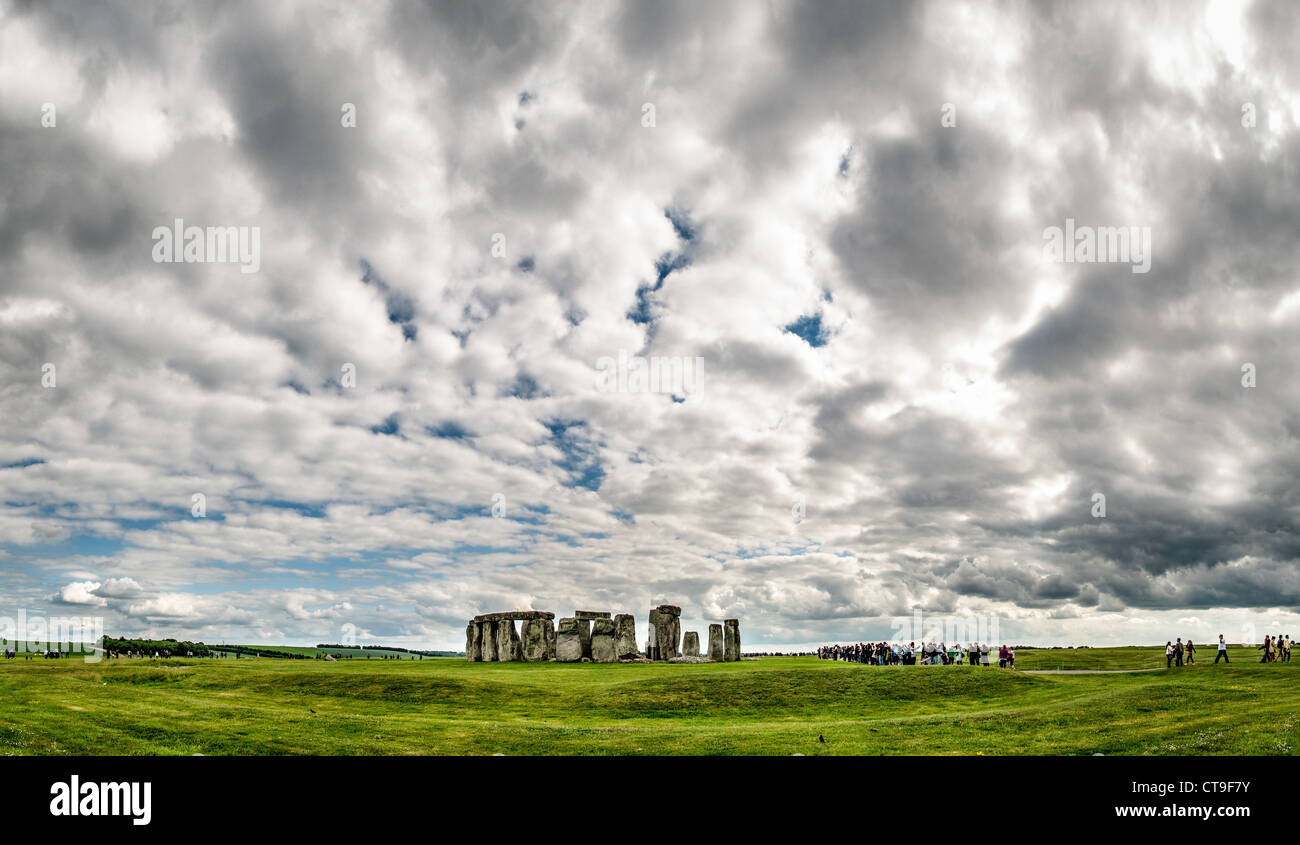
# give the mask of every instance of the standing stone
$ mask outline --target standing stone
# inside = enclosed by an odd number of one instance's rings
[[[520,638],[515,629],[515,624],[511,619],[497,621],[497,660],[504,662],[512,662],[519,659],[519,648]]]
[[[683,657],[699,657],[699,640],[698,633],[693,631],[689,631],[684,634],[683,651]]]
[[[645,649],[645,655],[647,659],[654,660],[658,660],[658,650],[655,644],[655,637],[653,627],[652,625],[649,633],[650,637],[647,641]]]
[[[479,625],[482,658],[483,662],[494,662],[498,660],[497,648],[498,644],[497,631],[497,623],[492,621],[484,621]]]
[[[726,619],[724,623],[724,644],[726,661],[739,661],[741,657],[741,646],[738,619]]]
[[[613,663],[619,659],[615,649],[614,623],[608,619],[597,619],[592,621],[591,642],[591,659],[597,663]]]
[[[481,648],[479,640],[478,627],[477,623],[472,621],[467,625],[466,632],[466,658],[468,662],[476,662],[481,660]]]
[[[561,618],[559,622],[556,638],[556,659],[560,662],[579,662],[583,657],[583,649],[580,628],[576,619],[570,618]]]
[[[680,607],[669,605],[660,605],[650,611],[650,622],[656,648],[656,655],[655,660],[668,660],[679,656],[680,632]]]
[[[618,614],[613,619],[614,628],[615,652],[619,660],[638,657],[635,628],[635,618],[630,614]]]
[[[589,659],[592,657],[591,644],[591,620],[588,618],[579,618],[575,617],[582,645],[582,656]]]
[[[556,632],[553,619],[543,620],[545,625],[544,631],[546,639],[546,659],[552,661],[557,660],[556,647]]]
[[[709,624],[708,657],[712,660],[722,663],[725,659],[723,625],[715,623]]]
[[[541,662],[548,659],[548,645],[546,633],[546,620],[540,619],[530,619],[523,622],[522,640],[523,660],[530,662]]]

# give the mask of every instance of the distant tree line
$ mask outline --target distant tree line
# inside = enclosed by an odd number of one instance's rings
[[[222,644],[211,648],[215,651],[270,658],[291,659],[308,659],[308,655],[265,648],[240,645],[228,645]]]
[[[323,649],[356,650],[377,650],[399,652],[427,656],[451,656],[464,653],[444,651],[422,650],[409,649],[401,647],[376,645],[317,644],[316,648]]]
[[[152,655],[156,652],[161,656],[183,657],[191,655],[197,657],[210,657],[211,649],[202,642],[180,641],[173,638],[164,640],[116,638],[105,636],[103,640],[103,647],[106,652],[121,653],[133,652],[132,653]]]

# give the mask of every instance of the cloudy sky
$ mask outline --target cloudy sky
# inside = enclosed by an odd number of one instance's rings
[[[635,612],[641,637],[651,605],[681,604],[684,630],[738,616],[747,649],[884,636],[897,616],[990,618],[1012,642],[1118,644],[1300,630],[1300,285],[1300,6],[1282,2],[1147,5],[883,2],[24,3],[0,3],[0,614],[97,614],[110,632],[260,643],[373,642],[460,649],[470,615],[513,608]],[[1121,261],[1053,261],[1045,234],[1076,226],[1134,227],[1151,235],[1149,273]],[[187,226],[256,229],[258,261],[156,260],[159,235],[179,218]],[[637,360],[656,356],[685,366],[682,385],[645,385]]]

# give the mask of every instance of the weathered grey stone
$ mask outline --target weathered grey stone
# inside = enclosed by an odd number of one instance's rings
[[[656,608],[660,613],[673,616],[681,616],[681,608],[678,606],[663,604],[665,605],[660,605]]]
[[[638,656],[635,627],[635,618],[630,614],[619,614],[614,617],[615,652],[620,659]]]
[[[513,620],[497,620],[497,660],[504,662],[512,662],[520,659],[520,639]]]
[[[720,662],[725,659],[725,655],[723,625],[715,623],[709,624],[708,657],[713,660]]]
[[[548,619],[543,621],[545,628],[547,660],[553,661],[557,659],[556,650],[556,632],[554,622]]]
[[[580,662],[583,658],[583,645],[578,621],[572,618],[561,618],[559,622],[556,638],[556,659],[560,662]]]
[[[540,619],[531,619],[522,623],[522,640],[523,660],[529,662],[541,662],[548,660],[548,639],[546,635],[546,627],[550,620]]]
[[[653,661],[657,659],[658,650],[655,641],[653,626],[651,628],[650,635],[645,648],[645,657]]]
[[[682,656],[688,658],[697,658],[700,656],[699,647],[699,640],[698,633],[693,631],[685,632],[682,650]]]
[[[610,619],[612,615],[608,612],[584,611],[575,611],[574,615],[574,619],[585,620]]]
[[[591,619],[575,618],[581,639],[582,647],[582,656],[586,658],[591,658]]]
[[[476,662],[481,660],[481,648],[479,640],[478,629],[478,624],[472,621],[467,624],[466,633],[466,658],[468,662]]]
[[[679,656],[680,628],[680,621],[678,616],[665,610],[673,607],[664,605],[651,610],[649,615],[651,631],[654,641],[656,651],[655,660],[666,660]]]
[[[741,657],[741,646],[738,619],[728,619],[723,622],[725,661],[739,661]]]
[[[618,656],[615,648],[614,625],[610,619],[597,619],[592,621],[591,641],[592,661],[598,663],[610,663],[617,662]]]
[[[477,615],[473,620],[477,622],[509,620],[520,621],[532,619],[554,619],[554,613],[545,611],[508,611]]]
[[[482,661],[487,662],[494,662],[498,660],[497,648],[498,644],[496,622],[492,621],[483,621],[479,625]]]

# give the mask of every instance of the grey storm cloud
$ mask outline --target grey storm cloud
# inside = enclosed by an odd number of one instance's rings
[[[507,608],[684,606],[687,627],[738,615],[756,647],[887,635],[893,619],[913,614],[996,617],[1021,642],[1154,642],[1191,609],[1211,633],[1260,620],[1300,621],[1300,293],[1295,280],[1300,222],[1300,15],[1289,2],[1156,4],[1137,16],[1112,3],[677,2],[81,3],[0,2],[0,603],[103,613],[108,630],[268,643],[334,641],[343,626],[397,644],[456,648],[468,615]],[[259,228],[259,272],[216,262],[153,262],[151,232],[180,218],[192,226]],[[1151,264],[1049,261],[1044,233],[1071,220],[1090,227],[1138,227],[1151,233]],[[598,360],[702,360],[698,391],[601,390]]]

